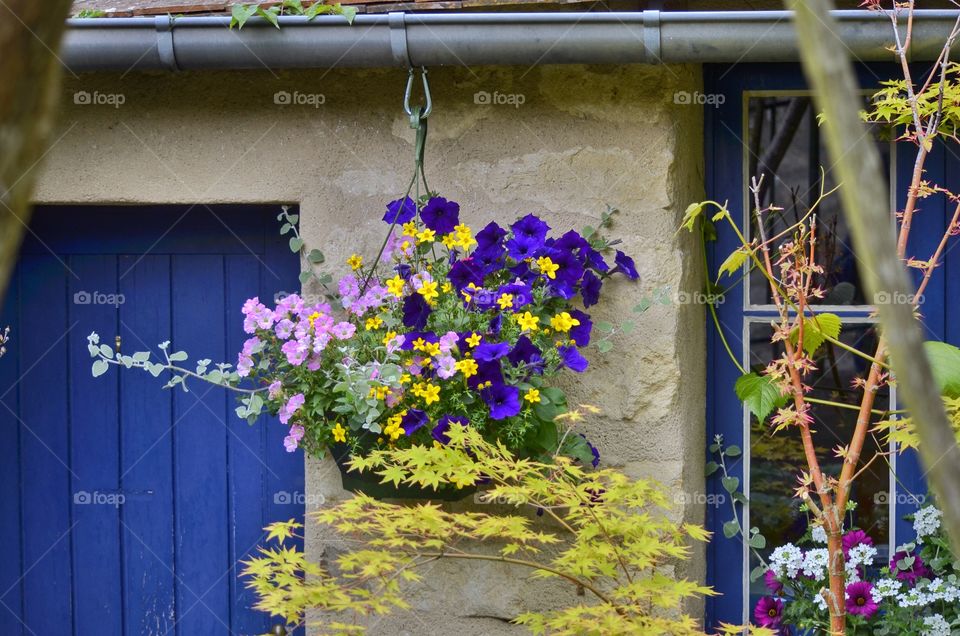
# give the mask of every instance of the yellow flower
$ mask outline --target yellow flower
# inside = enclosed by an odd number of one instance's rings
[[[423,347],[423,352],[429,359],[440,355],[440,347],[439,343],[435,343],[427,342]]]
[[[353,254],[347,259],[347,263],[354,271],[358,270],[362,267],[363,261],[362,255]]]
[[[410,241],[405,240],[401,243],[400,248],[401,252],[406,252],[410,249],[411,245]]]
[[[382,341],[384,345],[388,345],[397,335],[397,333],[393,331],[388,331],[385,335]]]
[[[453,249],[457,244],[457,238],[453,233],[449,233],[444,235],[442,239],[442,244],[448,249]]]
[[[314,322],[318,319],[324,315],[319,312],[314,312],[308,316],[308,320],[311,330],[314,326]]]
[[[562,312],[551,319],[550,323],[554,330],[560,332],[567,332],[574,326],[580,325],[580,321],[578,319],[574,318],[567,312]]]
[[[426,405],[428,406],[433,403],[439,401],[440,386],[428,383],[421,395]]]
[[[474,332],[469,336],[465,340],[468,345],[472,348],[478,346],[481,341],[481,336]]]
[[[463,374],[465,378],[469,378],[478,373],[478,365],[475,360],[467,358],[459,360],[455,364],[455,368]]]
[[[515,320],[523,331],[535,331],[538,329],[538,325],[540,318],[531,314],[531,312],[527,311],[522,314],[518,313],[513,316]]]
[[[393,294],[397,298],[401,298],[403,294],[403,290],[405,285],[405,280],[397,274],[393,278],[388,280],[386,285],[389,293]]]
[[[540,272],[552,280],[556,278],[556,273],[560,266],[556,264],[548,257],[541,257],[537,259],[537,264]]]
[[[388,418],[386,427],[382,430],[384,434],[390,437],[391,441],[398,439],[403,432],[403,430],[400,424],[403,416],[407,411],[403,411],[401,414],[395,415]]]
[[[525,400],[531,403],[538,403],[541,401],[539,389],[529,389],[524,396]]]
[[[418,243],[431,242],[435,240],[436,235],[434,230],[427,228],[416,234],[416,238]]]
[[[367,319],[365,323],[365,329],[368,331],[376,329],[383,325],[383,320],[379,316],[375,316]]]
[[[399,382],[402,385],[408,384],[410,382],[411,378],[410,374],[406,373],[405,373],[401,375]]]
[[[504,293],[496,301],[499,305],[502,311],[503,310],[513,307],[513,298],[514,298],[512,294]]]
[[[415,340],[412,344],[413,348],[418,351],[422,351],[425,345],[426,345],[426,341],[421,337]]]
[[[481,390],[485,389],[491,386],[493,382],[489,381],[488,381],[478,384],[478,389]]]
[[[332,434],[335,442],[346,442],[346,428],[345,430],[338,421],[335,426],[332,430]]]
[[[417,227],[415,222],[411,221],[403,224],[403,230],[402,235],[405,236],[415,237],[417,233]]]
[[[439,292],[437,290],[438,284],[434,281],[423,282],[419,289],[417,290],[429,304],[433,304],[434,300],[439,296]]]
[[[449,293],[453,290],[452,284],[448,282],[444,282],[440,290],[444,293]]]

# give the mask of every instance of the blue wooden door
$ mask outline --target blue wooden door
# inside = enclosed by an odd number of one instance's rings
[[[272,301],[275,293],[297,288],[298,261],[278,235],[274,208],[263,206],[195,207],[45,207],[37,210],[4,306],[0,325],[11,326],[11,340],[0,362],[0,582],[0,634],[196,635],[264,633],[271,624],[266,616],[251,609],[253,598],[238,579],[239,561],[255,551],[267,522],[303,517],[303,456],[283,451],[284,426],[267,417],[251,426],[234,415],[234,398],[219,388],[195,384],[189,392],[161,389],[163,382],[135,369],[92,379],[85,337],[94,330],[111,346],[118,335],[122,351],[151,350],[165,340],[193,357],[234,363],[243,340],[241,305],[251,295]]]

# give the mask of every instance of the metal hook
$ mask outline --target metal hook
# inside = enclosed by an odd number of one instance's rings
[[[432,100],[429,88],[427,76],[427,69],[421,66],[421,73],[425,100],[425,104],[420,114],[420,118],[424,119],[428,117],[432,110]],[[413,116],[413,111],[410,105],[410,99],[412,91],[413,81],[415,69],[411,67],[409,70],[408,79],[404,95],[404,101],[403,105],[404,111],[408,116]]]

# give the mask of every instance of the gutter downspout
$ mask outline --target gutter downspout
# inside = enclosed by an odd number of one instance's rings
[[[357,16],[351,26],[341,16],[320,16],[311,21],[299,16],[282,16],[280,30],[259,18],[251,19],[242,30],[228,28],[229,16],[68,19],[61,57],[72,72],[165,70],[169,71],[226,69],[512,65],[580,63],[587,64],[785,62],[799,60],[791,11],[698,12],[664,12],[648,10],[640,12],[489,13],[387,14]],[[867,11],[833,11],[851,55],[863,62],[891,60],[892,30],[887,16]],[[935,60],[957,17],[958,11],[916,10],[911,51],[915,60]]]

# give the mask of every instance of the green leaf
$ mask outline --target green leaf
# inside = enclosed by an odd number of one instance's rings
[[[781,394],[773,380],[768,376],[761,376],[755,373],[749,373],[742,376],[736,381],[734,389],[737,396],[761,422],[775,409],[785,405],[789,397]]]
[[[293,227],[290,223],[285,223],[281,226],[280,230],[280,234],[283,235],[289,232]]]
[[[934,341],[928,341],[923,344],[931,365],[933,374],[942,395],[952,398],[960,398],[960,349],[950,344]]]
[[[352,6],[343,6],[338,3],[335,7],[335,12],[340,14],[344,16],[348,23],[352,25],[357,14],[357,9]]]
[[[299,280],[302,285],[304,285],[313,278],[313,273],[310,271],[302,271],[299,275]]]
[[[592,466],[594,457],[587,440],[579,435],[569,435],[565,440],[563,445],[562,452],[579,460],[586,466]]]
[[[543,450],[551,453],[556,451],[559,441],[558,433],[556,424],[551,421],[545,421],[540,424],[535,438],[536,442]]]
[[[184,361],[188,359],[188,354],[183,351],[179,351],[173,353],[169,355],[169,360],[172,362]]]
[[[738,522],[735,520],[731,520],[724,523],[723,526],[723,532],[725,537],[729,539],[734,537],[739,534],[740,528]]]
[[[93,362],[92,369],[92,373],[93,377],[98,377],[104,374],[109,369],[109,365],[104,359],[98,359]]]
[[[750,255],[750,252],[741,247],[731,253],[719,267],[718,278],[725,274],[732,276],[738,272],[742,267],[744,263]]]
[[[99,347],[99,354],[108,359],[113,359],[114,352],[112,348],[105,344],[101,344]]]
[[[732,446],[727,447],[725,451],[725,455],[729,457],[734,457],[741,456],[742,452],[739,446],[735,445],[730,445]]]
[[[750,577],[751,582],[755,582],[764,575],[768,569],[766,566],[761,565],[756,567],[751,570]]]
[[[280,27],[278,20],[279,7],[274,6],[267,9],[258,6],[256,13],[270,22],[274,26],[279,29]]]
[[[601,340],[597,342],[597,346],[598,350],[602,353],[606,353],[610,352],[613,348],[613,343],[608,340]]]
[[[721,465],[716,462],[708,461],[705,467],[705,478],[710,476],[720,469]]]
[[[706,204],[704,203],[691,203],[686,209],[681,224],[681,228],[685,228],[692,232],[695,221],[702,213]]]
[[[834,313],[822,313],[808,318],[804,318],[803,324],[804,330],[804,336],[803,348],[808,355],[812,355],[823,343],[827,337],[835,339],[839,336],[842,325],[842,319]],[[799,337],[799,328],[795,328],[790,336],[791,342],[795,345]]]
[[[231,11],[231,19],[229,27],[231,29],[236,25],[240,30],[251,16],[252,17],[257,11],[258,7],[255,5],[249,5],[237,4],[232,6]]]
[[[318,264],[325,262],[325,255],[318,249],[312,249],[309,253],[307,258],[311,263]]]
[[[133,360],[139,363],[146,362],[150,357],[150,352],[144,351],[136,352],[132,355]]]
[[[755,534],[754,536],[749,539],[748,544],[751,548],[758,550],[763,550],[766,546],[766,540],[764,536],[759,534]]]
[[[729,476],[727,477],[723,477],[721,481],[724,489],[729,493],[732,493],[738,490],[740,479],[734,476]]]
[[[289,247],[291,252],[298,253],[304,245],[304,241],[300,238],[295,236],[289,239]]]

